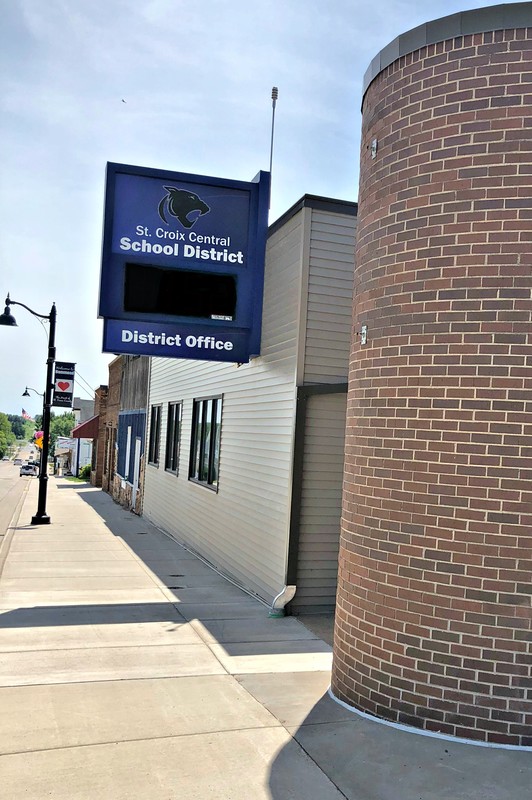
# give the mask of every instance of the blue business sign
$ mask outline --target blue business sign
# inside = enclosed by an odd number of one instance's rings
[[[105,319],[103,352],[123,353],[223,361],[243,362],[260,353],[260,340],[270,174],[261,172],[253,182],[243,182],[108,163],[99,310],[99,315]]]

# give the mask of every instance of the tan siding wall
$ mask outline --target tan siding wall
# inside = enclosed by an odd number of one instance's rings
[[[201,553],[212,563],[266,600],[271,601],[284,584],[292,473],[292,456],[295,409],[295,375],[298,323],[300,311],[301,261],[303,228],[301,212],[270,237],[267,248],[262,347],[261,357],[241,366],[184,360],[154,359],[152,365],[149,404],[163,403],[160,467],[146,467],[144,513],[152,521]],[[187,481],[193,399],[223,393],[223,410],[218,493]],[[164,464],[168,401],[184,401],[179,476],[164,472]]]
[[[356,217],[312,209],[311,219],[310,252],[308,282],[307,325],[305,349],[304,383],[338,382],[347,381],[351,336]]]
[[[308,399],[305,432],[304,457],[304,469],[302,487],[297,591],[291,606],[296,613],[304,611],[330,611],[334,609],[337,583],[339,542],[341,518],[346,406],[346,393],[328,395],[316,395]]]

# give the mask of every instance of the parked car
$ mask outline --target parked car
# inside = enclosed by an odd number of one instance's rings
[[[21,465],[23,462],[21,458],[15,458],[14,461],[14,465]]]
[[[8,456],[4,456],[2,459],[2,461],[9,461],[9,457]]]
[[[20,468],[20,476],[30,475],[31,476],[37,475],[38,469],[37,465],[31,464],[22,464]]]

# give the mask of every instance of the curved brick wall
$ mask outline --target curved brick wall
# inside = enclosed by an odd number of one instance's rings
[[[531,28],[517,27],[444,39],[397,58],[377,74],[367,89],[364,104],[353,330],[369,326],[366,346],[355,334],[351,356],[346,449],[346,467],[332,686],[335,695],[355,707],[388,720],[476,740],[532,746],[532,172],[532,4],[527,3]],[[378,139],[377,157],[371,158],[371,141]]]

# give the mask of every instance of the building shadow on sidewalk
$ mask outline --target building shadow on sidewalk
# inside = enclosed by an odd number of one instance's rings
[[[290,725],[290,711],[286,714],[284,723],[295,740],[282,749],[271,766],[269,786],[273,800],[283,800],[291,795],[286,793],[286,773],[295,741],[340,792],[329,796],[351,800],[460,800],[515,800],[529,796],[532,783],[532,748],[516,750],[478,746],[464,742],[444,740],[394,728],[345,710],[326,693],[319,699],[306,719],[297,726]],[[273,713],[283,716],[282,708],[264,697],[264,689],[254,692],[248,688]],[[305,692],[305,676],[298,676],[299,691]]]
[[[0,628],[5,629],[92,625],[141,623],[158,622],[169,622],[183,625],[186,621],[179,613],[171,603],[118,603],[116,604],[72,605],[58,605],[23,607],[4,611],[0,613]]]
[[[236,659],[230,669],[251,668],[251,662],[241,660],[250,657],[264,657],[260,669],[267,669],[271,657],[271,668],[283,671],[290,668],[290,659],[295,660],[296,669],[330,669],[331,647],[316,633],[293,617],[270,618],[268,606],[259,598],[248,593],[203,559],[143,518],[136,515],[114,502],[110,495],[89,485],[57,480],[56,485],[63,497],[70,490],[96,512],[108,531],[122,541],[152,575],[168,600],[168,608],[173,608],[179,614],[181,622],[191,622],[202,639],[208,644],[221,646],[226,655]],[[22,625],[86,624],[81,621],[53,621],[63,619],[86,620],[89,625],[97,618],[100,623],[159,620],[165,615],[165,604],[147,603],[106,603],[83,606],[33,608],[9,612],[10,625],[15,626],[17,621]],[[62,575],[68,572],[67,564],[63,564]],[[276,657],[285,664],[275,662]]]
[[[84,546],[102,537],[109,542],[108,531],[121,540],[138,559],[139,568],[150,571],[164,592],[160,601],[73,603],[65,605],[46,604],[6,609],[0,617],[0,625],[18,640],[17,648],[36,651],[37,634],[22,629],[70,626],[106,626],[162,622],[162,635],[170,633],[178,645],[189,621],[207,644],[221,647],[233,660],[220,658],[239,685],[280,723],[274,730],[280,744],[267,764],[267,786],[271,800],[342,800],[512,800],[529,796],[532,783],[532,750],[509,750],[479,747],[398,730],[361,717],[333,701],[327,692],[331,671],[317,668],[289,669],[297,660],[330,654],[330,648],[317,637],[330,631],[331,620],[309,620],[313,634],[294,618],[268,619],[268,608],[233,585],[188,550],[144,520],[117,506],[109,496],[86,485],[59,485],[74,492],[99,515],[98,524]],[[58,542],[66,532],[70,547],[75,550],[75,524],[58,520],[55,536]],[[88,637],[90,647],[114,646],[95,629]],[[52,635],[63,645],[65,630],[53,634],[45,630],[40,633],[41,641]],[[68,575],[68,560],[53,562],[57,572]],[[273,667],[268,671],[266,656],[272,656]],[[35,533],[35,528],[20,527],[16,530]],[[119,636],[128,638],[131,634],[125,629]],[[122,548],[113,543],[112,550],[122,552]],[[80,551],[78,567],[84,562]]]

